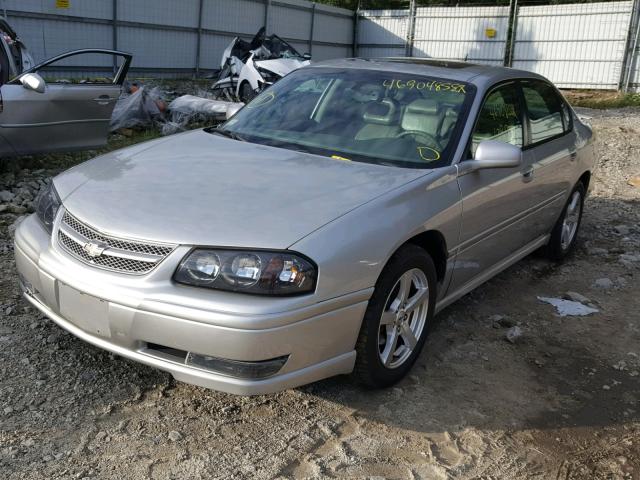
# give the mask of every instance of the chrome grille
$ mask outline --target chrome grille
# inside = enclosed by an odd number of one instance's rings
[[[158,244],[121,239],[103,234],[95,230],[74,217],[69,212],[65,211],[58,232],[58,242],[62,248],[76,258],[90,265],[100,268],[122,273],[142,275],[149,272],[173,251],[176,245]],[[90,243],[98,247],[98,252],[92,252],[87,247]]]

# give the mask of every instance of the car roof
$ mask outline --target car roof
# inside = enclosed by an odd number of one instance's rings
[[[345,68],[395,72],[430,76],[471,83],[485,88],[497,82],[514,78],[533,78],[547,80],[541,76],[531,72],[501,66],[483,65],[466,62],[410,57],[388,57],[384,58],[351,58],[330,60],[313,63],[309,67]]]

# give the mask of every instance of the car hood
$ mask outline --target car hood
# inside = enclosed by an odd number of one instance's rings
[[[281,58],[279,59],[261,60],[255,61],[256,66],[263,68],[276,74],[282,77],[295,70],[311,63],[308,61],[292,58]]]
[[[75,216],[104,233],[132,238],[180,244],[283,249],[327,223],[370,200],[426,174],[426,170],[405,169],[338,160],[284,149],[236,141],[198,130],[148,142],[107,154],[75,167],[55,178],[54,183],[65,208]]]

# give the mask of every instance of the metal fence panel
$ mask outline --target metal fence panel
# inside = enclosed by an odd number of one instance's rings
[[[417,8],[415,24],[414,46],[413,50],[414,56],[438,59],[457,60],[463,60],[478,63],[502,65],[504,60],[509,26],[509,7],[428,7]]]
[[[278,5],[273,5],[269,17],[269,33],[276,33],[282,37],[287,37],[299,39],[308,39],[311,31],[311,10],[291,9],[287,7]]]
[[[236,32],[250,35],[256,32],[264,23],[264,5],[250,0],[218,0],[214,2],[206,0],[203,4],[203,16],[202,27],[206,29]]]
[[[351,52],[353,41],[354,19],[353,13],[349,16],[343,16],[337,17],[328,13],[331,11],[325,11],[324,6],[318,5],[316,7],[314,30],[314,40],[321,42],[335,42],[344,44],[341,49],[349,48],[349,52],[344,56],[350,56],[354,53]]]
[[[582,88],[613,89],[618,88],[625,51],[632,9],[631,1],[579,4],[528,6],[520,7],[518,11],[512,66],[544,75],[561,88]]]
[[[366,57],[404,56],[409,25],[409,10],[365,10],[358,13],[358,45],[357,52],[359,56]]]
[[[137,22],[150,23],[171,26],[198,27],[198,12],[199,0],[181,0],[178,2],[159,2],[156,0],[118,0],[118,18],[131,22]],[[110,3],[103,0],[103,3]]]
[[[0,5],[3,9],[26,12],[62,15],[66,16],[104,19],[111,20],[113,8],[111,0],[90,0],[72,1],[69,8],[56,8],[56,2],[53,0],[49,1],[37,0],[2,0]]]

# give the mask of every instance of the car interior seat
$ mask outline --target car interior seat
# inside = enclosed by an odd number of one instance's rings
[[[384,138],[394,138],[400,130],[398,123],[400,110],[397,102],[389,98],[385,98],[378,102],[371,102],[367,107],[363,115],[364,127],[360,129],[355,138],[357,140],[366,140]]]
[[[416,99],[406,106],[404,113],[402,117],[401,126],[404,131],[410,131],[423,132],[431,135],[436,138],[439,138],[445,116],[445,112],[439,108],[439,104],[435,99]]]

